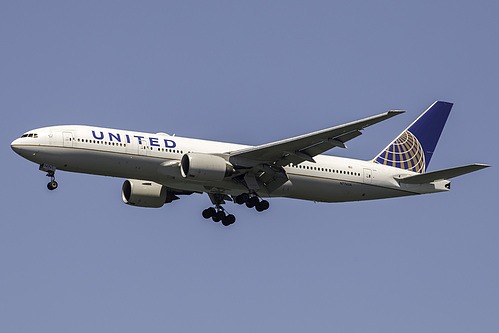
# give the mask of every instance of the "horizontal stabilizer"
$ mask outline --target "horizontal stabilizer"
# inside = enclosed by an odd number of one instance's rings
[[[473,164],[469,165],[440,170],[417,175],[404,177],[404,176],[399,177],[395,177],[398,181],[402,183],[413,184],[423,184],[428,183],[439,180],[443,180],[448,179],[459,176],[476,171],[489,167],[489,165],[481,164]]]

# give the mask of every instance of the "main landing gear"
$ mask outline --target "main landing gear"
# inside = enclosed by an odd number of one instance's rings
[[[259,197],[255,195],[251,196],[247,192],[242,194],[235,197],[235,202],[240,205],[245,204],[249,208],[254,208],[259,212],[261,212],[268,209],[270,205],[268,201],[266,200],[260,200]]]
[[[220,206],[216,207],[211,207],[204,210],[203,209],[202,215],[205,219],[209,219],[210,218],[215,222],[219,222],[221,221],[224,226],[228,226],[234,223],[235,223],[236,219],[234,215],[230,214],[226,214],[228,213]]]
[[[211,219],[215,222],[219,222],[221,221],[224,226],[228,226],[235,223],[236,219],[234,215],[228,214],[222,206],[225,202],[224,198],[225,199],[229,197],[221,194],[209,194],[211,200],[215,207],[210,207],[202,211],[202,216],[206,219]],[[258,196],[247,193],[244,193],[233,198],[234,202],[240,205],[245,204],[249,208],[255,208],[259,212],[261,212],[268,209],[270,205],[268,201],[264,200],[260,200]]]
[[[235,223],[236,219],[234,215],[228,214],[222,206],[225,202],[225,199],[230,198],[224,194],[208,193],[210,199],[215,206],[216,207],[211,207],[206,209],[202,212],[202,216],[206,219],[210,218],[215,222],[219,222],[221,221],[224,226],[228,226]]]
[[[46,164],[41,164],[39,168],[39,170],[46,172],[47,172],[47,176],[51,178],[51,181],[47,184],[47,188],[52,191],[53,190],[57,189],[58,185],[58,184],[55,180],[55,173],[56,169],[54,166]]]

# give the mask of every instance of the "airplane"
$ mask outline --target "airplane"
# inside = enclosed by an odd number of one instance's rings
[[[235,216],[227,212],[223,205],[230,201],[262,212],[269,208],[268,198],[281,197],[321,202],[342,202],[380,199],[449,191],[451,183],[448,179],[489,167],[484,164],[473,164],[428,172],[428,166],[453,104],[437,100],[384,149],[371,160],[361,160],[321,154],[335,147],[346,148],[346,142],[359,136],[365,128],[405,112],[397,110],[387,112],[330,128],[262,145],[254,146],[179,137],[161,133],[147,133],[79,125],[51,126],[29,131],[13,141],[11,147],[19,155],[39,165],[39,170],[47,173],[51,180],[47,185],[49,190],[54,190],[59,186],[54,177],[57,170],[123,178],[122,199],[127,205],[158,208],[177,199],[181,196],[196,193],[207,193],[213,205],[202,212],[203,217],[228,226],[236,221]]]

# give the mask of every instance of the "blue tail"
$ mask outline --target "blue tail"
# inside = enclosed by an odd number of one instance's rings
[[[424,173],[428,167],[430,161],[453,104],[440,101],[438,101],[433,104],[422,114],[403,132],[390,144],[374,158],[374,162],[420,173]]]

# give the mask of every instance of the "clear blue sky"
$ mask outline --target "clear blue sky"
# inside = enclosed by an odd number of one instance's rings
[[[495,1],[398,1],[171,1],[11,1],[2,3],[0,11],[1,64],[0,95],[3,186],[0,196],[0,332],[263,332],[499,332],[499,259],[497,123],[499,4]],[[247,144],[260,144],[317,130],[393,109],[406,109],[407,113],[367,129],[363,135],[350,142],[348,150],[335,149],[328,153],[363,159],[371,159],[436,99],[456,103],[429,167],[433,170],[477,162],[492,164],[492,168],[455,179],[450,193],[361,203],[327,204],[280,199],[271,200],[271,210],[261,213],[231,204],[227,206],[239,219],[230,229],[203,219],[200,212],[211,204],[206,195],[193,195],[156,210],[129,207],[121,202],[121,179],[58,172],[59,190],[50,193],[46,188],[48,178],[33,164],[12,153],[9,143],[29,129],[58,124],[84,124],[156,132]]]

